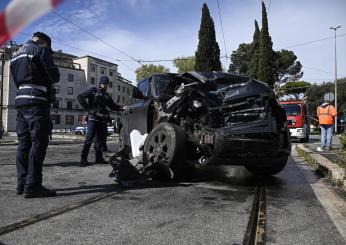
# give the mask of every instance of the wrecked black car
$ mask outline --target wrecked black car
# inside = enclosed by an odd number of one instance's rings
[[[139,82],[133,93],[134,99],[132,103],[122,115],[120,133],[120,140],[122,151],[128,153],[141,150],[140,159],[145,167],[150,167],[156,164],[165,165],[176,174],[182,173],[192,165],[243,165],[252,173],[256,175],[273,175],[279,173],[285,166],[291,150],[289,131],[286,124],[286,116],[285,112],[278,103],[272,90],[267,84],[244,76],[222,72],[198,73],[194,71],[182,74],[175,74],[169,73],[155,74]],[[142,145],[132,141],[139,141],[143,139]]]

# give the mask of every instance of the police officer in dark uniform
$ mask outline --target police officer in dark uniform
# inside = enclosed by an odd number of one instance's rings
[[[98,87],[92,87],[77,96],[78,101],[84,109],[89,111],[87,118],[88,122],[87,125],[88,129],[82,152],[80,162],[81,166],[86,166],[90,164],[87,160],[88,154],[92,143],[95,137],[94,149],[96,153],[95,158],[95,163],[107,163],[103,158],[103,154],[102,156],[104,142],[106,142],[107,132],[107,125],[109,118],[109,111],[107,107],[112,110],[117,111],[121,111],[127,108],[115,104],[111,97],[107,92],[107,89],[109,84],[109,80],[107,76],[102,76],[99,81]]]
[[[49,135],[51,129],[50,110],[50,105],[53,101],[53,84],[58,82],[60,77],[58,68],[54,65],[52,56],[51,41],[50,37],[41,32],[35,32],[31,41],[30,40],[17,51],[13,54],[10,67],[14,82],[18,90],[15,99],[15,105],[17,109],[17,125],[16,130],[19,142],[18,146],[16,159],[17,175],[17,195],[24,193],[25,198],[43,197],[56,196],[56,191],[45,188],[42,184],[42,167],[48,145]]]

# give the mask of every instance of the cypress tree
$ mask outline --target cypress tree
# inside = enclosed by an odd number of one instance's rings
[[[272,43],[271,38],[269,34],[268,23],[266,8],[264,2],[262,2],[262,29],[260,33],[260,47],[259,64],[259,68],[258,79],[262,81],[267,83],[269,86],[273,88],[274,86],[275,81],[274,76],[275,78],[274,69],[275,69],[273,59],[273,54]]]
[[[206,3],[203,4],[201,23],[199,33],[199,43],[195,55],[196,59],[195,68],[196,71],[221,71],[222,69],[220,59],[220,51],[218,43],[216,41],[214,23],[210,15],[208,7]]]
[[[259,43],[260,32],[257,20],[255,20],[255,31],[253,37],[253,41],[251,45],[250,54],[250,61],[248,75],[252,77],[253,78],[258,79],[259,67],[259,58],[260,52],[259,48],[260,42]]]

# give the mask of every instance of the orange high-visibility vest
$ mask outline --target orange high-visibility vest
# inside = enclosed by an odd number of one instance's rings
[[[332,105],[328,105],[324,107],[320,106],[317,109],[317,115],[319,119],[319,124],[333,125],[334,123],[334,118],[337,114],[335,107]]]

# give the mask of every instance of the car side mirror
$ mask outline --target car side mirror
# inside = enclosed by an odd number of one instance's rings
[[[136,87],[134,87],[133,90],[132,97],[135,99],[145,99],[146,97],[147,96],[143,95],[142,91],[140,90]]]

